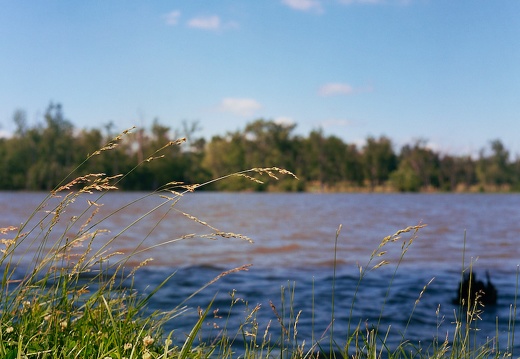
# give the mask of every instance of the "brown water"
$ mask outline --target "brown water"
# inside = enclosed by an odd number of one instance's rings
[[[101,248],[103,239],[118,237],[107,250],[129,253],[133,250],[168,241],[174,242],[137,255],[130,265],[150,257],[155,259],[142,273],[141,281],[136,283],[142,290],[159,283],[171,271],[180,269],[176,276],[152,302],[152,307],[168,309],[225,270],[246,264],[253,264],[249,271],[237,273],[223,278],[192,301],[193,306],[205,306],[219,290],[215,303],[223,312],[229,305],[228,292],[235,288],[240,296],[252,302],[263,303],[268,316],[269,300],[280,301],[280,288],[292,283],[296,285],[295,306],[303,310],[300,330],[303,336],[310,336],[311,326],[317,334],[326,332],[331,315],[331,293],[334,256],[337,256],[335,324],[336,332],[345,335],[348,321],[373,323],[380,318],[383,326],[392,325],[390,343],[398,343],[419,293],[430,280],[434,279],[417,307],[407,330],[407,338],[428,342],[435,333],[449,331],[455,308],[450,302],[455,296],[462,269],[463,253],[466,266],[473,262],[476,273],[481,276],[488,269],[499,292],[499,304],[484,310],[481,337],[495,336],[497,317],[500,324],[499,335],[506,337],[511,305],[515,297],[517,268],[520,263],[520,194],[321,194],[195,193],[186,195],[172,209],[170,203],[157,196],[145,198],[143,193],[110,193],[99,199],[101,211],[90,224],[99,229],[110,229],[110,235],[100,236],[94,247]],[[382,257],[391,262],[388,266],[368,273],[356,298],[355,309],[350,317],[350,308],[359,276],[358,265],[364,266],[383,238],[403,228],[426,223],[406,254],[392,282],[392,273],[401,254],[401,244],[411,236],[403,233],[402,240],[384,247],[389,251]],[[21,224],[45,196],[40,193],[7,193],[0,193],[1,212],[0,227]],[[199,238],[215,231],[183,216],[177,210],[191,214],[222,231],[240,233],[253,239],[254,243],[234,238]],[[73,215],[80,216],[87,200],[95,201],[97,196],[81,198],[61,216],[64,224]],[[38,232],[38,221],[46,215],[42,210],[26,228],[35,236]],[[192,323],[185,318],[171,324],[173,329],[190,330]],[[31,260],[34,247],[22,247],[25,260]],[[343,225],[338,241],[338,250],[334,252],[335,235],[339,225]],[[59,223],[56,228],[72,236],[74,231]],[[174,241],[186,234],[197,234],[192,238]],[[310,298],[314,298],[315,308],[310,309]],[[77,223],[82,223],[88,216],[87,212]],[[148,211],[157,206],[157,210],[143,217]],[[386,297],[385,311],[381,313],[382,304]],[[442,326],[438,327],[441,316],[445,316]],[[435,314],[440,304],[441,310],[439,316]],[[53,210],[50,203],[44,210]],[[95,222],[110,214],[100,223]]]
[[[339,224],[343,226],[339,239],[337,257],[340,264],[349,265],[365,261],[384,237],[408,226],[423,224],[428,225],[419,231],[417,239],[405,257],[404,264],[420,268],[451,268],[460,269],[465,235],[466,239],[465,257],[468,262],[473,257],[481,268],[513,270],[520,264],[520,195],[490,194],[261,194],[196,193],[186,195],[174,208],[195,216],[222,231],[240,233],[253,238],[253,244],[243,240],[221,238],[215,241],[201,238],[183,240],[143,253],[140,257],[153,257],[156,266],[177,266],[208,265],[225,267],[250,263],[259,267],[309,267],[330,266],[333,262],[335,234]],[[170,210],[169,202],[121,234],[111,247],[129,253],[146,237],[145,246],[176,239],[186,234],[208,234],[214,231]],[[114,236],[150,209],[164,201],[157,196],[143,199],[125,208],[124,206],[144,196],[142,193],[110,193],[99,200],[103,205],[97,219],[124,208],[99,224],[96,228],[109,229]],[[3,208],[0,220],[0,226],[18,225],[37,207],[44,195],[37,193],[0,193],[0,202]],[[86,199],[94,200],[94,195],[79,199],[62,217],[63,222],[73,215],[79,215],[86,205]],[[401,252],[398,244],[387,256],[395,260]],[[52,210],[49,204],[45,210]]]

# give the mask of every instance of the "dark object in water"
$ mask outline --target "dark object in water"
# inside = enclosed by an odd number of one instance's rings
[[[487,282],[485,285],[483,281],[476,279],[475,273],[465,274],[464,279],[459,285],[457,292],[457,298],[453,300],[453,303],[459,305],[468,305],[469,302],[473,306],[476,298],[482,305],[495,305],[497,301],[497,291],[490,279],[489,273],[486,271]]]

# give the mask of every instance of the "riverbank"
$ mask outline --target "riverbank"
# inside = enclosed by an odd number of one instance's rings
[[[363,186],[355,185],[349,182],[340,182],[332,184],[326,184],[315,181],[302,183],[300,187],[293,188],[275,183],[270,184],[267,190],[269,192],[292,192],[327,193],[519,193],[520,189],[515,189],[510,184],[498,185],[484,185],[477,184],[469,186],[462,184],[457,184],[453,190],[444,190],[431,186],[419,188],[417,191],[411,191],[407,192],[397,190],[393,185],[389,183],[381,185],[369,186],[368,184]]]

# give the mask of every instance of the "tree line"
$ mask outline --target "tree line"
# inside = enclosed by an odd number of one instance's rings
[[[520,191],[520,158],[511,159],[511,155],[499,139],[490,141],[489,147],[481,149],[478,156],[441,154],[428,147],[426,141],[419,140],[396,149],[391,139],[385,136],[367,138],[363,145],[350,144],[335,136],[325,136],[322,130],[313,130],[306,137],[294,134],[296,125],[281,124],[270,120],[258,119],[247,124],[243,129],[212,137],[209,141],[198,135],[198,122],[183,122],[175,130],[155,119],[150,127],[135,129],[119,140],[117,147],[91,158],[81,166],[78,175],[92,173],[105,173],[110,176],[130,172],[118,185],[122,190],[153,190],[169,182],[176,181],[191,184],[203,183],[219,177],[254,167],[280,167],[293,172],[300,180],[289,178],[259,183],[237,176],[213,183],[204,189],[237,191],[241,190],[316,191],[398,191],[407,192],[432,191]],[[13,118],[16,128],[13,136],[0,139],[0,190],[51,190],[72,172],[89,154],[93,154],[117,136],[113,123],[108,123],[101,128],[78,129],[64,116],[62,106],[51,103],[45,112],[42,123],[28,126],[26,113],[22,110],[15,111]],[[182,145],[165,146],[171,141],[181,137],[187,138]],[[164,147],[162,154],[152,161],[147,161],[157,150]]]

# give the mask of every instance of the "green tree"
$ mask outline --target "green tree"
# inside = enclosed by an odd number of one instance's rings
[[[361,185],[363,180],[361,156],[355,145],[348,145],[339,138],[335,136],[331,136],[325,137],[322,129],[312,131],[306,141],[305,152],[306,164],[304,173],[307,181],[317,182],[323,187],[337,186],[345,182],[351,183],[357,185]]]
[[[511,183],[511,166],[509,160],[509,151],[504,146],[500,140],[497,139],[490,142],[491,152],[489,156],[485,156],[485,151],[481,149],[477,167],[477,174],[480,184],[484,186],[500,186]]]
[[[394,171],[390,174],[390,180],[394,188],[402,192],[416,192],[420,190],[421,186],[421,179],[420,177],[409,161],[401,161],[399,165],[398,169]]]
[[[325,184],[325,170],[324,166],[325,158],[325,153],[324,148],[325,138],[322,129],[311,131],[308,137],[304,140],[302,149],[305,154],[303,163],[304,167],[301,175],[299,175],[307,181],[318,182],[323,187]]]
[[[438,154],[434,153],[431,149],[428,149],[425,140],[418,140],[412,145],[406,145],[402,147],[399,158],[399,164],[397,169],[392,176],[392,183],[399,191],[418,191],[422,188],[437,188],[439,184],[439,159]]]
[[[14,135],[10,138],[2,139],[3,147],[2,159],[3,169],[0,173],[0,181],[2,189],[26,189],[30,188],[27,174],[31,168],[38,159],[38,150],[37,145],[40,141],[41,133],[36,130],[27,128],[27,124],[25,111],[19,109],[14,112],[13,119],[16,125],[16,129]]]
[[[223,136],[214,136],[207,145],[203,158],[203,167],[214,177],[219,177],[246,169],[258,167],[271,167],[276,166],[291,170],[296,161],[299,141],[294,141],[292,134],[295,125],[282,124],[262,119],[248,123],[243,131],[236,131]],[[266,190],[269,184],[253,184],[240,177],[216,184],[219,189],[231,189],[235,190],[253,187],[257,190]],[[279,186],[291,186],[280,180]]]
[[[438,180],[440,189],[446,191],[454,191],[459,189],[470,190],[472,186],[476,184],[476,174],[475,163],[470,156],[457,156],[445,155],[439,158],[439,178]]]
[[[180,155],[176,164],[178,166],[183,169],[183,179],[186,183],[197,184],[205,182],[211,179],[211,172],[206,169],[203,165],[206,143],[205,139],[198,135],[202,128],[200,126],[198,121],[191,121],[183,120],[181,124],[182,125],[181,136],[186,139],[185,145],[180,147]],[[208,187],[204,187],[206,190]]]
[[[243,140],[245,143],[245,156],[248,167],[268,167],[275,166],[287,168],[293,164],[294,155],[292,145],[292,132],[296,126],[295,124],[285,124],[259,119],[246,125],[243,135]]]
[[[17,109],[14,114],[13,117],[13,121],[16,125],[15,136],[20,137],[26,136],[25,135],[27,131],[27,116],[25,111],[21,109]]]
[[[172,181],[198,183],[254,167],[283,167],[296,173],[301,181],[287,179],[276,183],[277,189],[300,190],[309,184],[338,189],[348,186],[368,186],[373,190],[390,182],[399,191],[417,191],[430,188],[438,188],[449,191],[462,189],[471,190],[478,184],[484,189],[520,188],[520,157],[510,162],[510,154],[499,139],[490,142],[490,147],[482,150],[477,161],[468,156],[441,155],[428,148],[424,140],[403,146],[398,157],[394,152],[391,140],[385,136],[367,138],[365,145],[360,149],[336,136],[325,136],[322,129],[312,131],[307,137],[294,135],[295,124],[282,124],[271,120],[259,119],[247,124],[243,130],[215,136],[208,142],[197,135],[200,130],[198,122],[183,121],[171,139],[172,129],[155,119],[150,128],[137,129],[119,141],[117,147],[85,162],[79,174],[92,173],[105,173],[109,175],[131,172],[119,185],[124,190],[151,190]],[[75,130],[71,122],[65,118],[61,104],[50,103],[45,113],[43,122],[29,127],[26,113],[19,109],[12,114],[16,129],[12,137],[0,139],[0,189],[18,189],[49,190],[56,186],[86,157],[113,139],[119,132],[114,133],[114,124],[110,122],[101,128]],[[272,184],[254,184],[242,177],[235,177],[228,181],[218,182],[213,189],[239,190],[246,189],[267,190]],[[184,146],[167,146],[180,135],[188,139]],[[137,164],[144,161],[145,165],[132,170]]]
[[[368,181],[371,190],[374,190],[376,186],[382,185],[389,179],[390,173],[396,169],[397,165],[397,157],[393,149],[392,143],[390,139],[382,135],[378,140],[373,137],[368,137],[362,151],[363,155],[362,155],[365,177]]]
[[[217,178],[246,169],[245,148],[242,134],[238,132],[233,132],[224,137],[218,136],[214,136],[208,144],[205,153],[202,164],[205,169],[211,173],[211,177]],[[221,181],[215,184],[217,189],[234,190],[244,189],[247,184],[244,178],[234,178],[226,181]]]
[[[511,163],[510,168],[511,166],[511,180],[512,190],[516,191],[520,191],[520,155],[518,154],[517,153],[515,160]]]
[[[74,128],[71,122],[64,117],[61,104],[55,104],[51,103],[48,107],[44,116],[46,126],[43,130],[41,141],[39,148],[40,163],[38,167],[44,170],[40,175],[45,179],[43,183],[38,184],[44,186],[40,189],[50,189],[59,184],[61,180],[65,179],[75,165],[73,157],[76,150],[74,134],[73,133]]]

